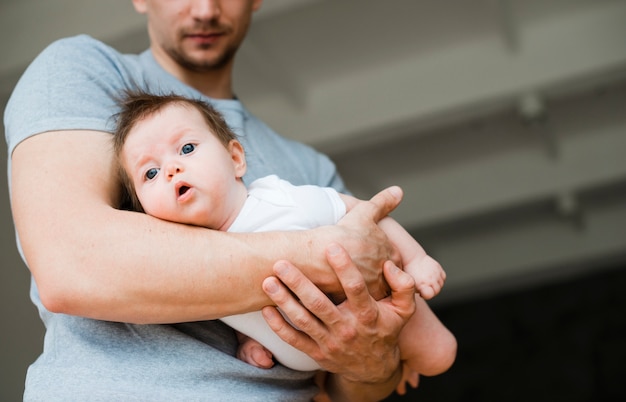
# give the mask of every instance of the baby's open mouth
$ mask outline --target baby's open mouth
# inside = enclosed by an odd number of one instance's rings
[[[185,194],[190,188],[189,186],[181,186],[178,191],[178,195],[181,196]]]

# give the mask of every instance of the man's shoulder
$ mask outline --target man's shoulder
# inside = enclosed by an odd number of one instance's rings
[[[59,43],[74,44],[78,44],[85,43],[97,45],[98,44],[103,44],[105,43],[87,34],[79,34],[72,36],[64,37],[56,40],[51,44]]]
[[[105,43],[88,35],[83,34],[74,36],[62,38],[55,41],[48,45],[41,55],[45,57],[46,55],[51,56],[59,56],[82,55],[81,59],[88,56],[97,54],[106,55],[121,55],[118,51]]]

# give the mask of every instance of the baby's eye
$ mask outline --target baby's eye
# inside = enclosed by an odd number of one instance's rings
[[[195,145],[193,144],[189,143],[184,145],[183,146],[181,149],[181,154],[188,154],[194,151],[195,149]]]
[[[152,180],[157,175],[159,170],[156,168],[150,168],[145,174],[145,178],[148,180]]]

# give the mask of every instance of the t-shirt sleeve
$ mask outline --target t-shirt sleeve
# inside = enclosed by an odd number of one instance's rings
[[[115,97],[119,95],[119,90],[128,84],[129,78],[121,59],[121,55],[108,46],[85,35],[55,41],[41,52],[26,70],[18,82],[7,105],[4,116],[5,130],[9,153],[23,140],[33,135],[47,131],[80,129],[103,131],[112,131],[113,123],[111,116],[115,113]]]

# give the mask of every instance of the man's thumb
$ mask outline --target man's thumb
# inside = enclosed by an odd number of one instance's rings
[[[391,213],[400,203],[403,196],[403,190],[398,186],[391,186],[379,192],[370,199],[370,202],[375,205],[374,215],[374,219],[377,223],[379,221]]]

